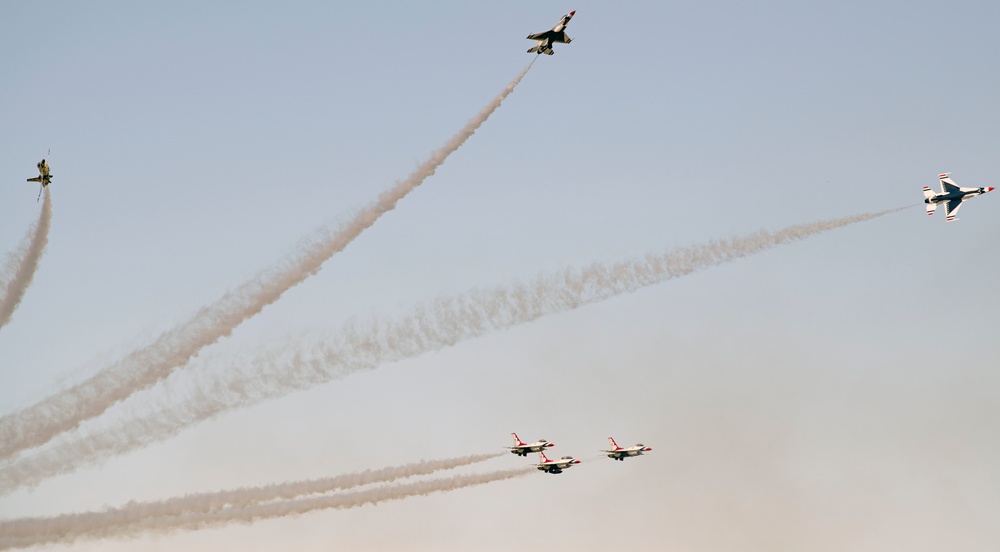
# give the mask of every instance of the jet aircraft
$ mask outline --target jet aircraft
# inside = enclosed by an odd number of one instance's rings
[[[40,197],[42,189],[51,183],[52,176],[50,173],[50,168],[46,160],[43,158],[37,165],[39,176],[32,178],[28,178],[26,182],[38,182],[42,185],[39,190],[39,197]]]
[[[514,442],[514,447],[508,447],[511,451],[511,453],[524,457],[526,457],[529,452],[541,452],[544,448],[554,446],[554,444],[542,439],[530,444],[525,443],[520,440],[516,433],[512,433],[512,435]]]
[[[552,460],[548,459],[543,451],[539,451],[539,454],[541,462],[535,465],[537,469],[552,474],[558,474],[572,466],[581,463],[581,461],[570,456],[565,456],[558,460]]]
[[[552,46],[553,43],[569,43],[573,40],[566,34],[564,30],[575,13],[575,9],[562,18],[558,24],[549,31],[532,34],[525,38],[536,41],[538,45],[526,51],[530,53],[553,55],[554,53]]]
[[[957,186],[950,177],[950,173],[941,173],[939,177],[941,188],[941,193],[935,193],[927,186],[922,187],[925,198],[927,216],[933,215],[938,205],[945,204],[946,210],[946,222],[957,220],[955,216],[964,201],[993,190],[993,187],[985,187],[973,188]]]
[[[652,447],[647,447],[641,443],[631,447],[623,448],[619,446],[611,436],[608,440],[612,448],[611,450],[603,450],[602,452],[607,453],[608,457],[617,460],[622,461],[626,458],[641,455],[645,452],[651,451]]]

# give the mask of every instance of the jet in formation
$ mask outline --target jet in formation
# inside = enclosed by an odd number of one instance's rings
[[[564,456],[557,460],[550,460],[545,453],[545,449],[555,445],[543,439],[530,443],[525,443],[519,439],[516,433],[511,433],[515,445],[508,448],[512,453],[522,457],[533,451],[539,455],[540,462],[534,465],[538,470],[552,474],[558,474],[572,466],[580,463],[582,461],[571,456]],[[608,450],[601,450],[610,458],[617,460],[623,460],[628,457],[641,455],[653,449],[642,444],[624,448],[619,446],[611,436],[608,440],[612,448]]]
[[[39,176],[32,178],[28,178],[26,182],[38,182],[42,185],[39,190],[39,198],[41,194],[41,189],[47,186],[51,183],[52,176],[50,172],[50,168],[46,160],[42,159],[37,165]]]
[[[554,446],[554,444],[542,439],[532,443],[525,443],[520,440],[516,433],[512,433],[512,435],[514,442],[514,447],[508,447],[512,453],[525,458],[530,452],[542,452],[545,448]]]
[[[540,463],[536,464],[535,465],[537,469],[551,474],[558,474],[572,466],[581,463],[581,461],[570,456],[565,456],[558,460],[552,460],[548,459],[543,451],[539,451]]]
[[[645,452],[651,451],[652,447],[647,447],[640,443],[631,447],[623,448],[618,445],[612,437],[609,437],[608,440],[612,448],[608,450],[601,451],[607,453],[608,457],[617,460],[622,461],[626,458],[641,455]]]
[[[554,52],[552,47],[553,43],[569,43],[573,40],[565,33],[565,28],[575,13],[575,9],[563,17],[558,24],[549,31],[542,32],[529,35],[527,39],[536,41],[538,45],[526,51],[530,53],[553,55]]]
[[[941,173],[939,177],[941,192],[937,194],[927,186],[922,187],[925,198],[927,216],[933,215],[939,205],[944,204],[946,211],[946,222],[957,220],[956,215],[963,202],[969,199],[994,190],[994,187],[984,187],[974,188],[957,186],[950,177],[950,173]]]

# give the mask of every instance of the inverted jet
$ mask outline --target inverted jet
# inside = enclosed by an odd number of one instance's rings
[[[936,193],[927,186],[922,187],[925,198],[927,216],[933,215],[938,205],[944,204],[946,211],[946,222],[957,220],[956,215],[963,202],[969,199],[994,190],[994,187],[981,187],[977,188],[957,186],[950,177],[950,173],[941,173],[939,177],[942,192]]]
[[[538,45],[526,51],[530,53],[553,55],[554,52],[552,47],[553,43],[569,43],[573,40],[565,33],[565,28],[575,13],[575,9],[563,17],[558,24],[549,31],[545,31],[527,36],[527,39],[536,41]]]
[[[608,457],[617,460],[622,461],[626,458],[641,455],[645,452],[651,451],[652,447],[647,447],[641,443],[633,446],[624,448],[619,446],[611,436],[608,440],[612,448],[608,450],[601,451],[607,453]]]

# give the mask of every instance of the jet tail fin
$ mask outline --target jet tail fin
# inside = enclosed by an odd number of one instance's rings
[[[931,201],[936,195],[928,186],[923,186],[923,194],[925,198],[926,210],[928,217],[934,214],[936,210],[938,204]]]

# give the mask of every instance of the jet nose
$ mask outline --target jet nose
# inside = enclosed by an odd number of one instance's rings
[[[986,193],[987,192],[994,190],[994,187],[987,187],[986,189]]]

